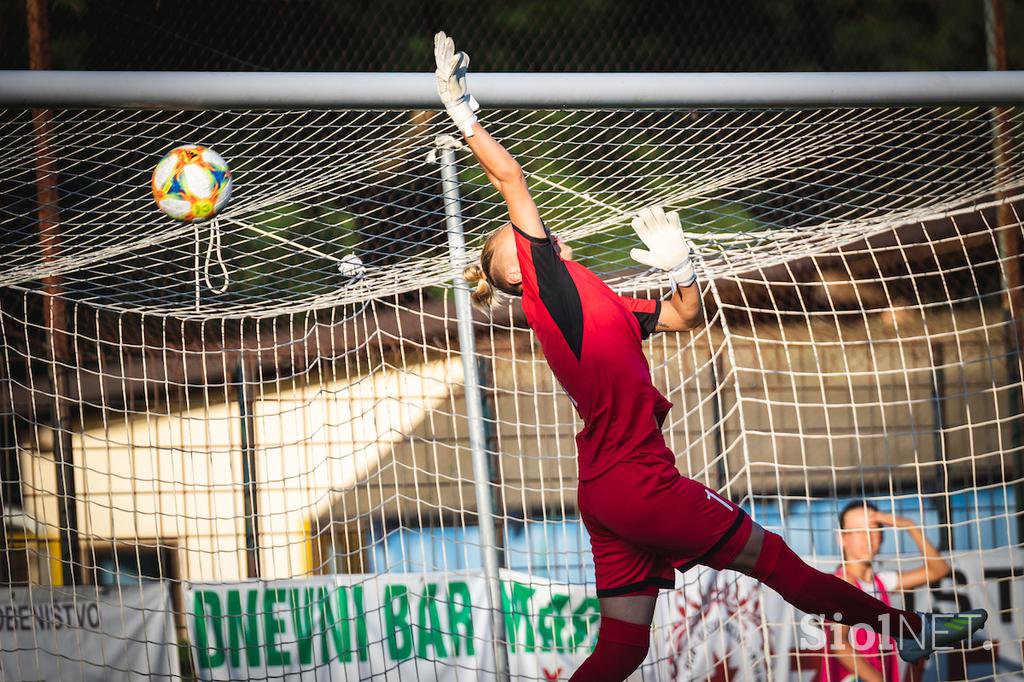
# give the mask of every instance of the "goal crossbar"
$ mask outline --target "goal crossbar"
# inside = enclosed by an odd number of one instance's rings
[[[966,71],[958,72],[712,73],[473,73],[473,93],[491,108],[541,109],[623,107],[710,107],[767,108],[971,104],[1012,104],[1024,102],[1024,72]],[[4,71],[0,73],[0,107],[223,109],[383,109],[436,108],[437,98],[431,73],[312,73],[48,71]]]

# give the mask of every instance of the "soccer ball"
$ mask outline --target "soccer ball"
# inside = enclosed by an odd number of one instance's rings
[[[159,210],[180,221],[196,222],[210,219],[224,207],[230,198],[232,183],[230,170],[222,157],[211,149],[198,145],[184,145],[176,148],[167,153],[154,169],[152,177],[152,191]]]

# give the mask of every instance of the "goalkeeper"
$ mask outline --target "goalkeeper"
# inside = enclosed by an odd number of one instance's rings
[[[887,605],[840,578],[809,567],[778,535],[760,528],[741,508],[676,470],[674,454],[667,448],[660,429],[672,404],[653,386],[641,341],[654,332],[691,330],[702,324],[701,302],[690,252],[676,215],[657,208],[641,210],[632,225],[647,249],[631,251],[633,259],[666,272],[673,293],[664,301],[620,297],[586,268],[570,260],[571,251],[547,230],[530,195],[521,167],[482,127],[476,117],[478,105],[466,89],[467,54],[455,51],[452,40],[439,32],[435,37],[436,80],[441,102],[507,206],[510,222],[488,237],[479,264],[466,269],[465,278],[476,286],[472,299],[481,307],[491,304],[495,290],[521,297],[523,310],[549,365],[581,416],[585,426],[576,438],[578,453],[578,510],[590,534],[602,620],[596,649],[571,678],[575,680],[623,680],[645,660],[658,589],[674,587],[674,570],[684,571],[698,564],[736,570],[760,580],[802,611],[847,624],[862,624],[900,638],[900,655],[907,661],[928,656],[937,647],[961,641],[982,626],[988,614],[981,610],[950,617],[902,611]]]

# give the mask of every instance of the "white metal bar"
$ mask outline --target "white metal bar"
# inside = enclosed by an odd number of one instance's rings
[[[1024,102],[1024,72],[971,72],[772,73],[472,73],[468,79],[474,95],[488,108],[714,107],[809,107],[966,104],[1012,104]],[[438,108],[433,73],[306,73],[24,71],[0,71],[0,107],[239,109],[381,109]]]
[[[505,644],[503,614],[490,468],[486,448],[486,434],[483,421],[483,404],[478,372],[469,285],[459,274],[455,279],[455,302],[460,352],[463,364],[466,407],[480,538],[480,547],[488,589],[488,606],[491,614],[496,677],[500,682],[509,679],[509,666]],[[454,268],[459,272],[466,264],[466,250],[462,220],[457,167],[451,138],[445,136],[438,139],[450,258]]]

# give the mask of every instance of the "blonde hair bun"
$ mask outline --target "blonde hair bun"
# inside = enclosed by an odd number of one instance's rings
[[[464,279],[471,285],[475,285],[471,293],[471,299],[473,304],[480,309],[487,310],[494,304],[495,296],[495,290],[488,280],[485,273],[479,264],[473,264],[465,268],[463,275]]]

